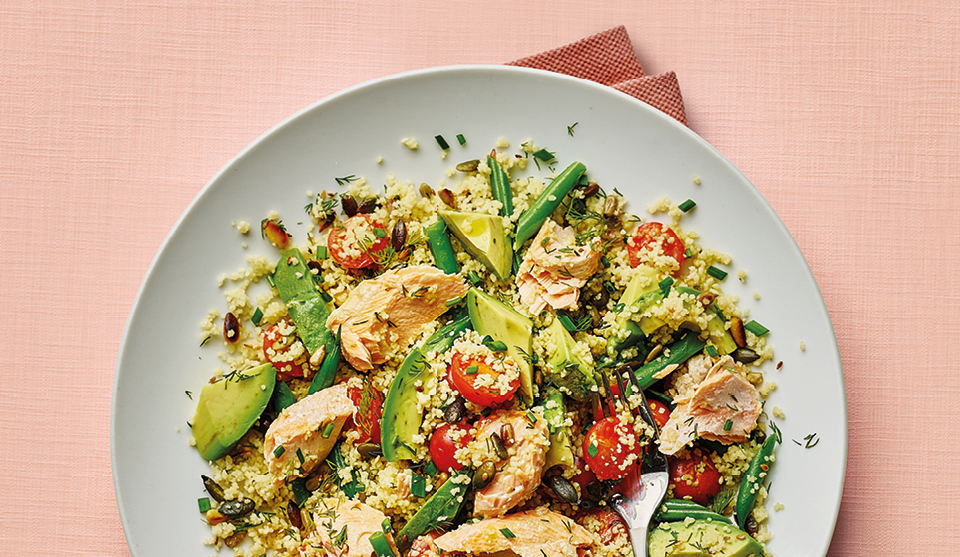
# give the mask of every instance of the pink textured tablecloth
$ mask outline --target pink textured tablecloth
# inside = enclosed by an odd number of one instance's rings
[[[701,2],[692,0],[609,1],[592,5],[570,0],[532,1],[518,5],[427,0],[327,2],[311,6],[296,2],[62,2],[9,1],[0,6],[0,309],[5,318],[0,377],[0,552],[11,555],[128,555],[114,499],[109,458],[109,409],[115,362],[125,320],[151,259],[183,209],[220,167],[269,127],[313,101],[352,84],[410,69],[460,63],[500,63],[536,54],[620,25],[628,32],[641,65],[649,76],[674,72],[682,89],[687,123],[744,171],[778,212],[810,262],[833,319],[844,363],[849,404],[850,437],[846,487],[830,555],[960,555],[960,439],[952,425],[960,400],[960,370],[951,357],[960,335],[960,69],[960,6],[946,0],[884,1]]]

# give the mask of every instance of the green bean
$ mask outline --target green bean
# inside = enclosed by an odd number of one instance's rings
[[[308,395],[314,393],[332,386],[335,381],[337,372],[341,358],[341,327],[338,327],[336,336],[327,342],[324,359],[319,369],[315,375],[311,383],[308,391]]]
[[[490,181],[493,198],[501,203],[500,215],[508,217],[513,213],[512,193],[509,178],[506,172],[496,160],[494,150],[487,158],[487,163],[491,170]]]
[[[772,456],[778,439],[776,435],[770,435],[766,439],[752,460],[740,484],[735,507],[735,512],[737,524],[743,527],[748,516],[752,511],[764,479],[769,473],[773,460]]]
[[[680,365],[696,354],[703,350],[706,344],[696,333],[690,332],[669,347],[666,354],[662,355],[636,370],[637,379],[642,388],[646,388],[656,382],[655,375],[669,366],[675,364]]]
[[[435,223],[424,228],[424,234],[438,268],[449,274],[459,273],[460,269],[449,236],[446,231],[446,226],[443,220],[439,220]]]
[[[711,519],[715,521],[730,523],[730,519],[714,512],[698,504],[691,501],[672,499],[666,499],[655,516],[655,520],[659,522],[677,522],[685,520],[688,517],[696,519]]]
[[[579,162],[574,162],[558,175],[553,180],[530,207],[521,215],[517,223],[516,237],[514,243],[514,250],[518,251],[526,240],[536,235],[544,221],[556,210],[566,196],[578,182],[579,178],[586,170],[585,165]]]

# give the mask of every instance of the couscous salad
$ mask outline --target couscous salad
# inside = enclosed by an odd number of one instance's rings
[[[437,184],[416,184],[392,178],[381,189],[356,176],[337,178],[338,192],[311,194],[305,210],[312,225],[304,238],[292,238],[282,222],[304,217],[264,213],[260,236],[276,248],[276,257],[249,256],[244,270],[221,278],[226,306],[209,311],[201,329],[205,345],[221,352],[222,366],[203,378],[190,438],[211,469],[198,481],[200,519],[211,525],[207,544],[243,556],[407,556],[514,554],[526,557],[628,555],[632,552],[626,528],[607,502],[621,479],[657,450],[670,459],[670,489],[648,535],[650,555],[762,556],[768,539],[765,483],[780,435],[763,410],[763,399],[775,385],[763,383],[762,365],[773,358],[764,327],[746,316],[735,297],[721,290],[732,261],[680,225],[696,202],[654,199],[642,216],[631,211],[614,184],[597,184],[585,163],[560,160],[530,140],[513,149],[501,139],[488,154],[455,164]],[[651,428],[617,403],[601,371],[633,374],[644,391],[661,432],[656,442]]]

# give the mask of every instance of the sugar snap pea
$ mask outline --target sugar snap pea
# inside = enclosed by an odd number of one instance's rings
[[[292,405],[296,402],[296,398],[289,386],[285,383],[278,380],[271,401],[274,411],[278,415],[286,408]]]
[[[566,196],[578,182],[581,175],[585,172],[586,168],[582,162],[574,162],[553,179],[553,180],[529,208],[520,215],[517,224],[516,237],[514,243],[514,250],[518,251],[526,240],[536,235],[544,221],[556,210]]]
[[[327,342],[325,346],[325,356],[323,361],[313,379],[308,390],[308,395],[332,386],[335,381],[337,372],[341,358],[341,327],[338,327],[336,336]]]
[[[429,225],[424,228],[424,234],[426,238],[437,267],[448,274],[458,273],[460,269],[448,234],[446,231],[446,226],[443,220],[438,219],[436,223]]]
[[[759,490],[765,478],[769,473],[773,460],[773,452],[778,439],[778,435],[770,435],[765,440],[753,458],[740,484],[735,507],[735,513],[737,524],[743,527],[756,502]]]
[[[672,344],[664,354],[636,370],[637,379],[642,388],[646,388],[656,382],[655,375],[669,366],[675,364],[679,365],[704,349],[706,343],[695,333],[689,332],[679,340]]]
[[[490,181],[493,198],[501,203],[500,215],[509,217],[513,212],[513,205],[512,201],[513,197],[509,179],[507,173],[497,161],[495,155],[495,150],[487,158],[487,163],[491,170]]]

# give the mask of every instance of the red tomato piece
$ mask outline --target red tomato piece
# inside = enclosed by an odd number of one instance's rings
[[[709,456],[699,451],[695,452],[689,459],[670,459],[670,481],[674,488],[674,494],[676,498],[681,499],[687,498],[701,505],[707,505],[708,501],[719,493],[721,487],[720,482],[720,475]]]
[[[348,385],[348,396],[358,409],[353,418],[353,426],[361,433],[357,443],[373,442],[379,443],[381,439],[381,422],[385,395],[368,383],[364,383],[363,387],[358,387],[352,384]]]
[[[653,417],[659,428],[663,428],[669,419],[670,415],[670,408],[659,400],[651,399],[648,401]]]
[[[375,265],[373,255],[385,249],[388,245],[390,240],[386,230],[381,224],[374,222],[368,214],[358,214],[348,219],[341,225],[335,226],[328,235],[327,246],[331,257],[342,267],[350,269],[360,269]]]
[[[458,462],[455,457],[455,452],[468,444],[473,439],[468,430],[469,426],[465,420],[455,425],[444,424],[435,430],[430,440],[430,452],[431,458],[438,470],[448,472],[462,469],[463,465]]]
[[[583,457],[587,464],[597,477],[604,480],[623,478],[631,469],[639,463],[641,451],[641,445],[634,432],[632,425],[621,421],[619,417],[613,416],[595,422],[584,438],[583,447]]]
[[[615,545],[622,546],[623,542],[629,545],[628,529],[622,518],[613,511],[596,507],[579,511],[576,522],[588,530],[598,534],[602,543],[607,546]]]
[[[637,227],[627,244],[628,255],[632,266],[637,267],[644,263],[641,251],[648,251],[658,245],[664,254],[674,259],[677,263],[677,268],[672,275],[677,276],[685,258],[685,247],[683,243],[674,231],[658,222],[646,222]]]
[[[309,372],[309,355],[302,343],[297,337],[294,325],[287,320],[283,320],[266,328],[262,334],[262,344],[264,358],[273,365],[277,372],[278,378],[283,381],[288,381],[294,378],[302,378],[307,376]]]
[[[500,377],[504,372],[494,366],[489,365],[483,356],[465,356],[457,351],[453,356],[448,371],[448,382],[469,401],[484,407],[502,403],[511,399],[519,388],[520,382],[518,375],[508,382],[506,391],[497,387]]]

